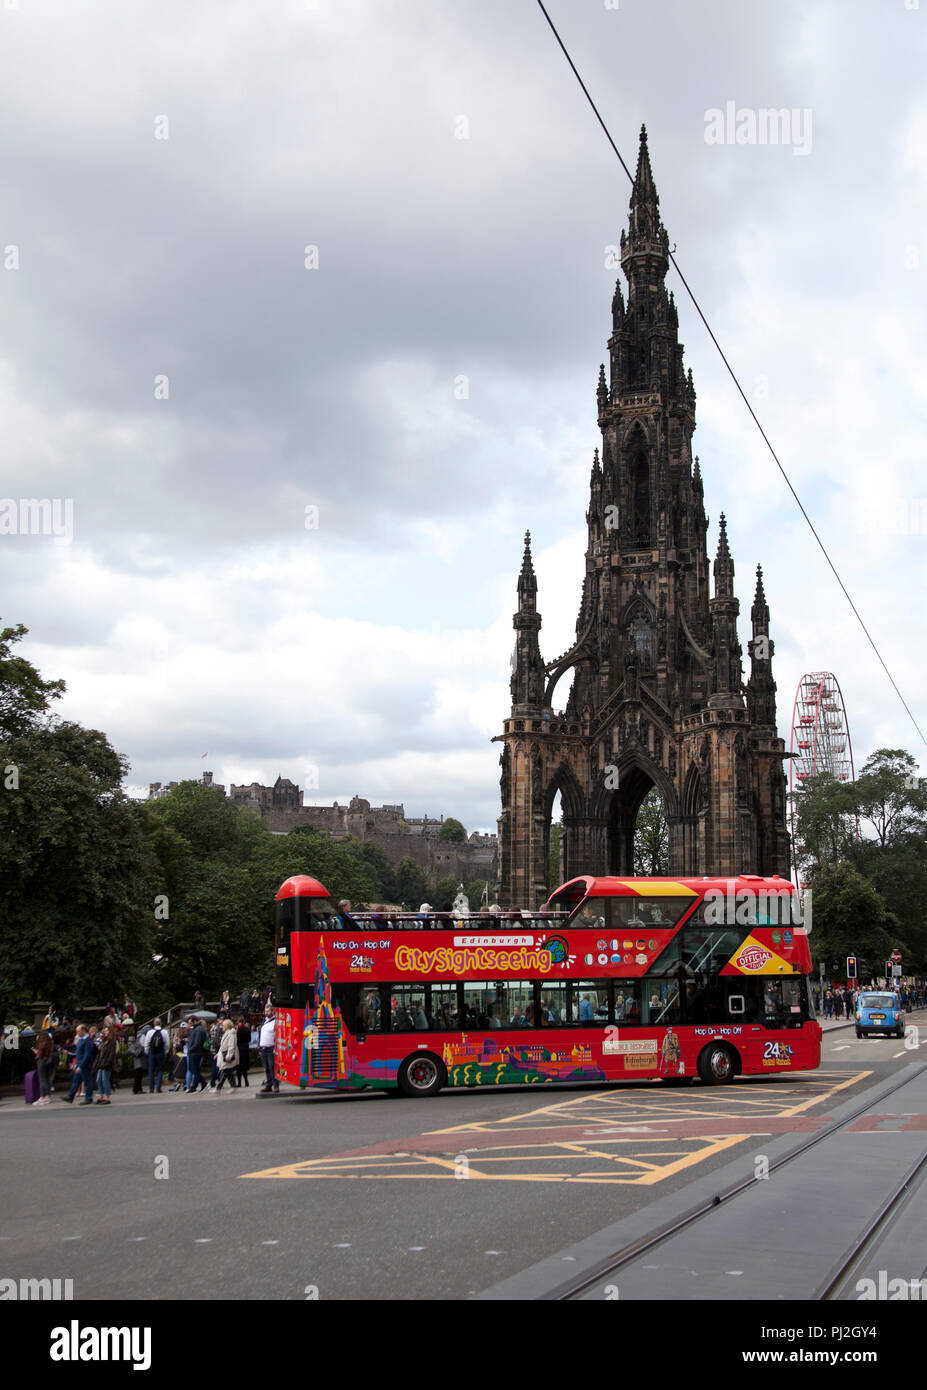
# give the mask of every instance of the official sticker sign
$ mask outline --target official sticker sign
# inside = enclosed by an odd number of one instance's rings
[[[747,974],[776,975],[793,972],[793,966],[780,955],[765,945],[752,935],[748,935],[741,944],[738,950],[720,973],[725,974]]]
[[[773,953],[759,946],[744,948],[736,958],[734,963],[739,969],[754,972],[761,971],[766,964],[772,957]]]

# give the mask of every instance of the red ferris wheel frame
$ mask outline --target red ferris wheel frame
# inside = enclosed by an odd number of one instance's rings
[[[842,692],[835,676],[830,671],[804,674],[798,684],[793,709],[790,750],[789,785],[791,812],[791,830],[793,845],[795,840],[795,793],[807,778],[828,773],[841,782],[856,781],[850,733]]]

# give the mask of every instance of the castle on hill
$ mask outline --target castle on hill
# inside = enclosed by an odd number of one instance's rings
[[[304,792],[289,779],[278,776],[273,786],[231,784],[228,794],[231,801],[257,813],[272,833],[283,834],[304,826],[329,835],[335,842],[349,837],[380,846],[393,866],[405,858],[413,859],[431,882],[450,877],[469,884],[481,878],[495,884],[497,875],[497,835],[474,832],[461,844],[439,839],[445,817],[406,817],[402,802],[375,807],[366,799],[355,795],[346,806],[335,802],[326,806],[303,805]],[[149,801],[168,796],[179,784],[154,782],[149,787]],[[227,795],[224,785],[214,783],[212,772],[203,772],[201,783]]]

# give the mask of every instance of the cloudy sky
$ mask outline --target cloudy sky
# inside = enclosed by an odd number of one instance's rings
[[[507,711],[515,584],[526,526],[534,537],[545,658],[570,646],[579,601],[598,366],[604,359],[615,273],[608,250],[626,223],[629,185],[532,0],[6,0],[0,6],[0,314],[1,498],[45,497],[73,504],[73,537],[0,534],[1,619],[30,627],[23,653],[67,686],[59,713],[103,730],[131,762],[131,790],[211,770],[222,783],[292,777],[320,804],[359,794],[492,829],[498,812],[498,748],[489,742]],[[681,266],[922,726],[927,548],[927,93],[927,0],[757,0],[550,0],[549,9],[629,165],[646,122],[662,215]],[[698,395],[695,444],[703,465],[711,552],[725,510],[743,615],[748,618],[756,562],[763,562],[776,650],[780,732],[788,739],[794,690],[803,671],[834,671],[846,698],[858,765],[878,745],[925,750],[866,643],[673,271],[669,272]],[[799,116],[791,145],[709,143],[711,110],[789,108]]]

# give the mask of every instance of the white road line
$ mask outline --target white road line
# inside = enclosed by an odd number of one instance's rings
[[[898,1058],[904,1056],[904,1050],[901,1051],[894,1054],[893,1055],[893,1059]]]
[[[850,1044],[843,1044],[845,1045],[834,1046],[832,1050],[835,1052],[837,1051],[846,1050],[852,1045]]]

